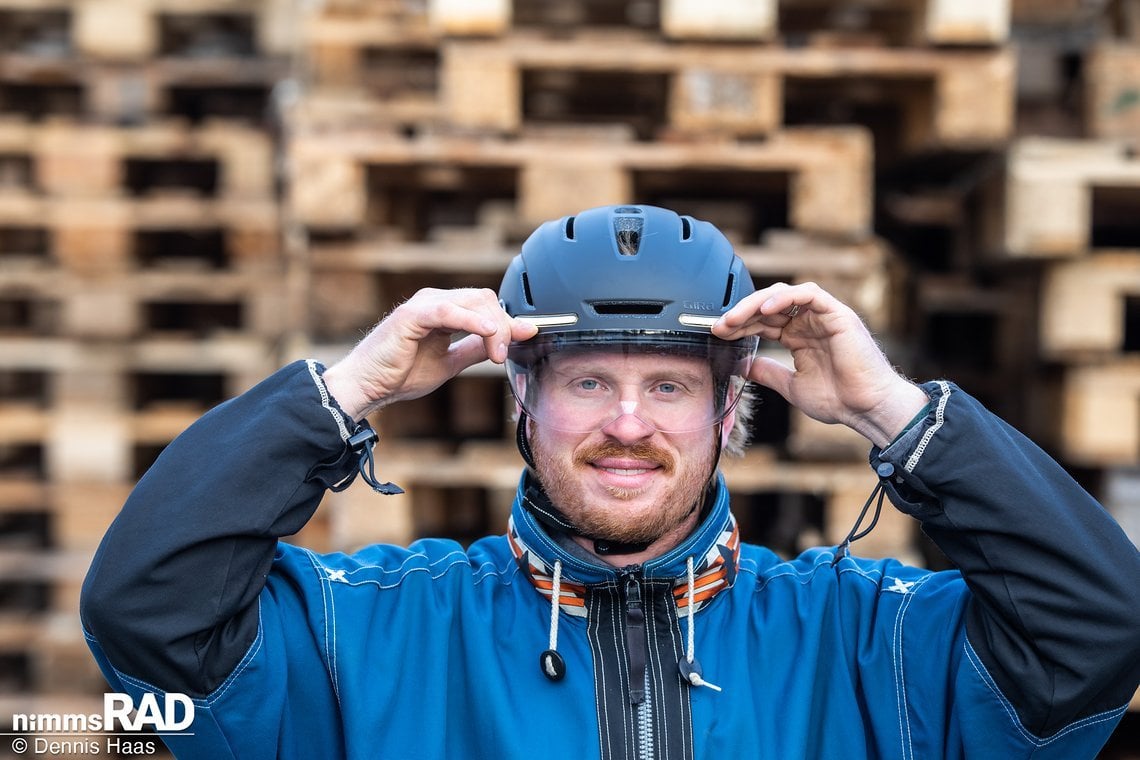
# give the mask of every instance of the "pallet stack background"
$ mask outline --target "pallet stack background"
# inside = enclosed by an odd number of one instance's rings
[[[75,609],[78,586],[96,543],[135,480],[168,441],[201,412],[295,357],[335,361],[382,315],[420,287],[497,286],[506,263],[536,223],[602,203],[655,202],[715,222],[735,241],[758,283],[815,280],[856,307],[906,374],[954,379],[1061,459],[1140,540],[1140,7],[1136,0],[568,0],[0,0],[0,725],[14,712],[70,711],[105,690],[81,639]],[[475,367],[431,396],[378,413],[380,474],[406,487],[406,496],[381,498],[360,484],[329,497],[296,540],[321,551],[441,534],[465,541],[502,530],[519,471],[509,399],[499,369]],[[762,388],[752,449],[725,466],[745,536],[787,554],[842,538],[875,483],[858,437],[810,421]],[[945,564],[908,519],[886,510],[879,526],[855,550],[936,567]],[[1134,712],[1104,757],[1140,757]]]

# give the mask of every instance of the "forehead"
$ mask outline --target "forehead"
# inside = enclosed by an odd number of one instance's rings
[[[555,352],[547,357],[547,363],[551,370],[557,373],[587,371],[594,373],[684,374],[694,376],[707,376],[711,374],[711,368],[707,359],[680,352],[628,347],[582,350],[571,350]]]

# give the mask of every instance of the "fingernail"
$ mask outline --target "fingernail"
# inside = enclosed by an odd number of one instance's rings
[[[490,320],[483,320],[482,325],[484,330],[491,332],[495,332],[498,327],[496,323]]]
[[[769,308],[774,304],[774,298],[768,298],[761,306],[762,310]]]

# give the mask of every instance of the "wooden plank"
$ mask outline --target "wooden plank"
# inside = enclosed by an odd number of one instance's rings
[[[582,209],[618,202],[630,202],[633,198],[632,180],[629,172],[609,160],[609,156],[602,154],[595,158],[578,153],[568,155],[553,151],[548,155],[531,160],[522,168],[519,187],[520,193],[519,213],[521,218],[537,226],[543,221],[574,213]]]
[[[532,36],[517,35],[496,42],[450,41],[443,49],[441,85],[447,123],[459,128],[515,130],[523,123],[523,73],[533,71],[587,72],[614,71],[639,75],[665,75],[673,79],[667,111],[677,131],[715,129],[742,134],[763,134],[778,129],[783,119],[781,104],[782,82],[789,78],[862,81],[873,78],[927,82],[933,94],[928,105],[925,101],[904,103],[925,123],[923,138],[934,145],[963,147],[1000,143],[1012,133],[1014,95],[1014,56],[1005,48],[981,51],[900,50],[877,48],[804,48],[762,47],[745,49],[708,45],[671,46],[657,41],[617,35],[595,39],[554,40]],[[908,97],[904,88],[895,88],[901,98]]]
[[[165,52],[162,48],[162,17],[199,17],[204,20],[219,15],[246,17],[253,28],[254,51],[262,55],[286,55],[295,49],[297,9],[294,4],[285,0],[165,0],[64,0],[53,5],[71,12],[70,45],[82,56],[100,60],[134,63],[157,57]],[[3,7],[42,7],[43,3],[14,0],[4,0]]]
[[[1001,44],[1008,38],[1010,29],[1010,0],[926,0],[924,17],[925,38],[933,44]]]
[[[133,485],[133,478],[125,482],[109,483],[90,482],[84,483],[62,483],[53,487],[51,509],[54,516],[52,524],[52,537],[55,546],[65,550],[94,550],[125,502]]]
[[[151,56],[157,51],[159,34],[156,18],[149,11],[147,5],[137,0],[89,0],[83,3],[77,3],[71,8],[74,18],[73,41],[77,50],[84,55],[111,60],[140,60]]]
[[[428,0],[428,13],[429,21],[433,29],[444,35],[494,35],[504,33],[510,26],[512,10],[510,0]]]
[[[50,257],[72,271],[90,274],[103,274],[139,268],[137,259],[140,233],[175,230],[193,241],[198,233],[220,230],[224,250],[216,253],[198,246],[188,249],[189,253],[222,257],[229,266],[254,270],[278,266],[281,260],[279,205],[275,199],[160,197],[136,199],[43,197],[26,191],[0,193],[0,226],[14,226],[45,230],[48,234]],[[181,258],[193,265],[212,267],[213,263],[185,257]],[[158,256],[172,252],[159,249]],[[175,258],[163,259],[176,265]]]
[[[68,269],[0,271],[0,304],[17,293],[21,302],[43,304],[57,315],[51,333],[63,336],[106,339],[117,338],[135,338],[149,334],[197,337],[240,332],[276,341],[289,324],[284,305],[284,279],[269,272],[253,272],[237,270],[207,271],[175,271],[149,270],[131,273],[129,277],[84,277]],[[28,334],[46,334],[32,325]]]
[[[42,468],[52,484],[116,484],[134,480],[136,448],[165,444],[210,407],[251,387],[281,364],[274,343],[263,339],[233,336],[205,341],[168,339],[117,343],[12,339],[0,340],[0,350],[9,366],[42,370],[52,387],[50,408],[37,409],[4,407],[6,423],[1,441],[42,446]],[[10,491],[14,503],[36,496],[34,491]]]
[[[522,91],[521,72],[510,58],[501,54],[497,46],[461,47],[444,47],[441,70],[440,101],[449,122],[465,128],[511,131],[517,130],[522,125],[521,104]]]
[[[1136,139],[1140,132],[1140,47],[1136,44],[1117,44],[1102,42],[1094,47],[1087,59],[1085,70],[1085,106],[1088,132],[1092,137],[1105,138]]]
[[[100,63],[78,58],[62,58],[15,54],[5,56],[0,72],[0,84],[36,85],[30,92],[40,96],[25,102],[15,99],[7,104],[6,111],[40,119],[44,116],[91,120],[103,124],[137,124],[156,118],[179,118],[194,122],[217,118],[253,124],[263,123],[272,87],[287,76],[288,70],[286,59],[240,57],[162,58],[149,59],[145,67],[121,65],[115,62]]]
[[[354,36],[360,44],[376,44],[382,39],[400,36],[401,31],[422,34],[425,28],[437,36],[502,36],[538,30],[552,30],[556,36],[591,36],[620,22],[653,35],[676,40],[766,42],[807,32],[814,40],[849,32],[853,18],[862,22],[857,31],[869,36],[890,35],[896,44],[915,46],[934,44],[987,45],[1000,44],[1007,39],[1010,20],[1010,0],[896,0],[844,3],[834,0],[717,0],[703,3],[698,0],[664,0],[650,9],[627,1],[600,10],[601,3],[567,0],[556,7],[543,0],[474,0],[428,0],[425,13],[422,7],[393,9],[386,3],[367,4],[352,2],[329,2],[313,23],[324,28],[317,35],[323,43],[336,35],[342,42]],[[880,15],[892,22],[898,17],[906,17],[905,34],[900,40],[894,28],[884,29]],[[838,23],[836,10],[848,10]],[[348,29],[349,21],[355,21],[358,29]],[[804,28],[804,18],[812,21]]]
[[[1092,191],[1094,187],[1140,188],[1140,165],[1128,140],[1086,140],[1034,137],[1018,140],[1007,153],[1000,221],[993,226],[999,237],[990,246],[1007,257],[1041,259],[1084,256],[1091,244]]]
[[[274,192],[274,147],[266,131],[235,124],[211,124],[199,127],[173,122],[152,124],[128,129],[56,120],[43,125],[24,120],[0,121],[0,152],[27,154],[33,163],[32,176],[36,189],[51,196],[96,196],[130,194],[132,190],[126,186],[126,165],[129,160],[164,161],[182,160],[211,161],[216,163],[217,180],[216,197],[270,199]]]
[[[1140,359],[1132,356],[1100,364],[1066,368],[1064,379],[1060,428],[1058,445],[1065,460],[1075,464],[1094,467],[1133,466],[1140,460]]]
[[[1040,314],[1041,350],[1046,357],[1071,364],[1112,357],[1124,351],[1126,316],[1125,298],[1140,298],[1140,258],[1133,252],[1122,251],[1115,253],[1097,253],[1089,258],[1054,264],[1046,270]]]
[[[439,137],[410,140],[391,138],[366,130],[342,132],[336,135],[298,135],[289,148],[290,161],[301,167],[321,161],[344,167],[340,174],[351,179],[340,184],[345,206],[354,210],[368,208],[363,166],[370,165],[389,167],[485,167],[539,172],[531,167],[557,166],[560,179],[587,190],[588,197],[609,203],[631,202],[631,197],[601,196],[622,191],[616,172],[675,172],[679,178],[686,171],[723,172],[768,172],[792,175],[788,202],[791,225],[798,230],[859,238],[869,232],[871,193],[871,147],[869,137],[861,128],[805,128],[782,131],[761,144],[714,143],[702,144],[637,143],[633,144],[566,143],[552,140],[488,141],[475,138]],[[524,195],[517,200],[516,214],[521,226],[532,226],[547,220],[550,211],[572,212],[582,209],[581,201],[533,199]],[[292,210],[300,223],[319,226],[328,220],[311,205],[299,202]],[[519,190],[538,190],[540,185],[523,181]]]
[[[768,41],[776,37],[778,17],[778,0],[724,0],[712,3],[700,0],[661,0],[661,29],[665,36],[679,39]]]

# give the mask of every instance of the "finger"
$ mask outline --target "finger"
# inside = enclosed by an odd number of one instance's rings
[[[760,321],[748,322],[736,329],[731,329],[721,325],[714,326],[713,333],[716,337],[730,341],[754,335],[764,340],[778,341],[781,335],[783,326],[788,321],[785,317],[782,323],[778,325],[765,323]]]
[[[713,329],[713,334],[725,339],[733,339],[753,334],[759,334],[760,326],[778,328],[774,332],[770,329],[764,331],[763,337],[776,340],[780,329],[788,324],[789,318],[805,307],[819,290],[812,282],[794,286],[780,282],[754,292],[742,300],[722,316]],[[796,308],[796,313],[788,314],[788,308]]]
[[[485,340],[485,348],[488,358],[497,363],[501,364],[506,361],[510,342],[524,341],[534,337],[539,332],[539,328],[531,323],[508,317],[504,311],[503,316],[507,316],[505,328],[496,331],[496,333]]]
[[[483,316],[483,329],[475,332],[483,338],[483,346],[486,357],[497,363],[505,362],[509,343],[514,340],[517,332],[525,338],[533,335],[529,327],[520,323],[508,315],[502,307],[495,292],[489,289],[471,289],[458,291],[462,296],[462,304]]]
[[[833,296],[813,282],[808,282],[775,290],[767,296],[760,308],[763,314],[780,315],[791,319],[805,312],[811,312],[822,315],[844,309],[843,305]]]
[[[511,337],[512,341],[523,341],[528,340],[536,336],[540,330],[533,322],[511,318]]]
[[[763,314],[762,306],[774,293],[789,287],[786,283],[777,283],[752,293],[740,301],[722,316],[714,328],[714,332],[722,326],[726,329],[739,329]]]
[[[411,331],[413,339],[421,339],[435,332],[449,333],[464,332],[485,336],[493,334],[498,327],[497,323],[485,315],[462,304],[451,298],[432,298],[418,295],[398,306],[393,312],[390,321],[394,324],[404,324],[404,331]]]

